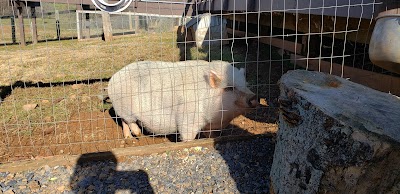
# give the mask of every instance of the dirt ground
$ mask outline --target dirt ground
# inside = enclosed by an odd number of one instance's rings
[[[177,135],[157,136],[150,134],[136,138],[130,139],[124,139],[122,135],[122,129],[114,115],[112,110],[107,110],[103,112],[99,110],[91,112],[82,112],[71,117],[70,121],[56,123],[52,126],[48,126],[34,132],[29,135],[23,135],[15,133],[11,134],[1,134],[3,138],[0,146],[1,154],[0,161],[3,162],[38,158],[48,156],[67,154],[69,155],[103,151],[108,151],[114,148],[141,146],[166,142],[174,142],[179,141]],[[276,119],[274,118],[276,113],[274,109],[263,107],[247,115],[242,115],[236,118],[232,121],[230,126],[223,130],[222,133],[214,132],[217,136],[248,135],[256,134],[275,133],[277,129]],[[262,122],[262,120],[268,117],[272,122]],[[203,134],[197,138],[204,138]],[[9,146],[6,148],[6,141]]]

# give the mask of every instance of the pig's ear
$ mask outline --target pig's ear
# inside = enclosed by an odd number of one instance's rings
[[[209,78],[209,83],[212,88],[218,88],[220,86],[221,82],[221,78],[218,76],[216,72],[212,71],[210,71]]]

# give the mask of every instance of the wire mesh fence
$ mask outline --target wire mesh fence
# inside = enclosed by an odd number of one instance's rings
[[[385,92],[398,92],[399,75],[373,64],[368,55],[368,44],[375,25],[374,15],[376,8],[383,2],[367,1],[260,1],[197,1],[193,2],[161,1],[142,1],[121,13],[109,14],[110,20],[105,22],[103,13],[90,4],[55,0],[50,3],[32,0],[1,4],[0,37],[0,73],[1,118],[0,162],[62,154],[77,154],[174,141],[179,141],[179,128],[167,133],[154,133],[138,123],[143,136],[125,139],[122,129],[124,124],[134,123],[133,119],[120,118],[122,109],[116,111],[106,97],[110,91],[105,90],[111,77],[128,64],[144,61],[156,61],[173,62],[195,60],[197,65],[189,66],[190,62],[176,63],[166,69],[178,66],[196,69],[191,77],[185,77],[186,81],[199,76],[199,70],[204,66],[211,67],[210,63],[204,64],[198,60],[213,61],[219,60],[228,62],[238,70],[243,67],[248,89],[255,93],[260,105],[252,111],[234,118],[229,125],[222,127],[203,127],[194,139],[202,138],[275,133],[278,126],[278,99],[280,91],[277,83],[282,74],[293,69],[305,69],[335,74]],[[147,102],[147,106],[160,106],[163,111],[170,98],[160,95]],[[153,79],[163,80],[162,76],[170,75],[173,81],[184,73],[172,74],[153,63],[148,68],[157,67],[153,72],[162,72]],[[231,85],[224,85],[224,92],[230,93],[233,85],[239,93],[234,76]],[[104,24],[111,26],[112,41],[104,41],[107,31]],[[200,84],[191,84],[192,90],[200,91]],[[126,74],[139,77],[136,70],[131,70]],[[180,127],[184,120],[176,120],[175,125]],[[145,90],[140,90],[137,95],[144,96]],[[145,118],[160,117],[154,113]],[[178,110],[184,115],[188,109]],[[205,119],[210,115],[196,115]],[[38,43],[34,42],[35,37],[36,30]],[[23,46],[22,41],[26,41],[28,46]],[[159,90],[168,93],[162,86]],[[162,116],[168,113],[158,111]],[[195,112],[200,109],[189,109]],[[125,79],[123,83],[131,82]]]

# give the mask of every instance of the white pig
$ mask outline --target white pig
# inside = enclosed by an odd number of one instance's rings
[[[181,141],[189,141],[195,139],[196,135],[203,129],[220,129],[228,125],[231,120],[246,111],[257,106],[258,102],[254,93],[246,86],[245,73],[244,69],[237,69],[227,62],[221,61],[215,61],[211,62],[195,60],[191,61],[173,62],[149,61],[137,62],[126,66],[112,76],[109,82],[108,89],[108,95],[118,116],[122,118],[123,122],[123,133],[125,138],[132,137],[131,131],[137,136],[141,136],[141,131],[137,124],[137,122],[144,127],[150,132],[158,135],[179,132]]]

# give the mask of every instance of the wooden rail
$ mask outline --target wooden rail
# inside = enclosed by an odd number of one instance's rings
[[[348,78],[352,81],[369,87],[383,92],[389,92],[398,96],[400,96],[400,77],[396,77],[382,74],[373,72],[335,63],[332,63],[325,61],[317,59],[307,59],[307,57],[299,55],[291,54],[291,61],[297,65],[302,67],[308,70],[318,71],[328,73],[346,78]]]
[[[300,53],[302,49],[302,44],[296,43],[290,41],[277,38],[273,37],[269,37],[263,36],[257,37],[257,35],[253,33],[247,33],[247,37],[250,39],[254,39],[258,40],[262,43],[267,44],[295,53]],[[227,28],[227,32],[230,34],[234,34],[236,38],[237,37],[244,37],[246,36],[246,32],[241,31],[237,30],[233,31],[233,29],[229,28]]]
[[[304,56],[300,56],[303,46],[304,45],[297,43],[272,37],[262,37],[258,38],[255,34],[247,33],[247,38],[258,40],[263,43],[277,47],[285,50],[291,52],[291,62],[299,66],[308,70],[317,71],[328,73],[346,78],[348,78],[352,81],[369,87],[383,92],[389,92],[398,96],[400,96],[400,77],[391,76],[352,67],[335,63],[328,62],[321,59],[310,59]],[[228,28],[228,33],[232,34],[234,33],[235,37],[246,37],[246,32],[241,31],[237,30],[233,31],[232,29]]]

